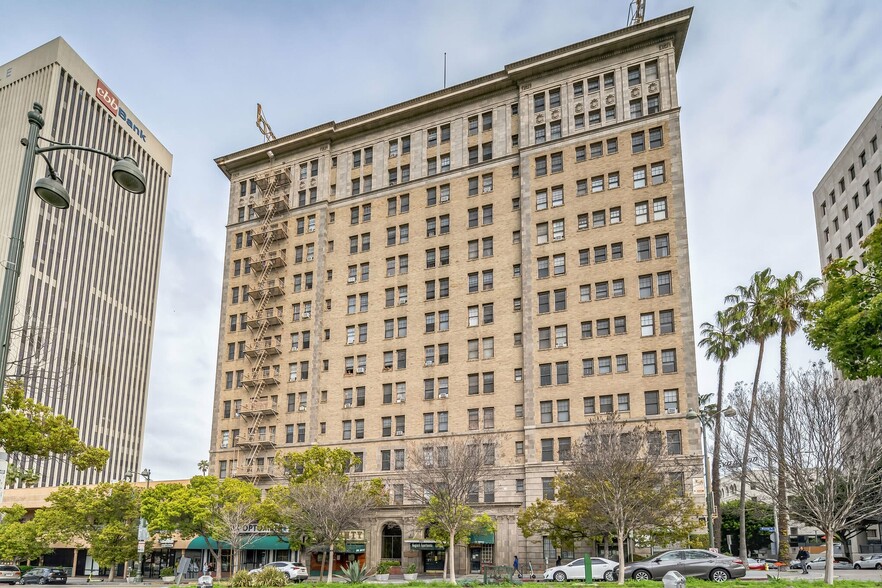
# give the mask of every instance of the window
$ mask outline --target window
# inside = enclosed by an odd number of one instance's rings
[[[649,130],[649,134],[650,148],[652,149],[659,148],[663,146],[663,133],[661,127],[657,127]]]
[[[641,336],[653,336],[655,333],[654,318],[654,313],[650,312],[651,313],[643,313],[640,315],[641,331]]]
[[[551,153],[551,173],[557,173],[563,171],[563,158],[561,152]]]
[[[637,240],[637,261],[645,261],[651,259],[651,255],[650,238],[642,238]]]
[[[652,185],[657,185],[665,182],[665,177],[664,163],[660,162],[651,164],[651,171]]]
[[[541,461],[546,462],[554,461],[554,439],[541,439]]]
[[[660,272],[657,276],[657,287],[659,295],[668,295],[672,293],[671,272]]]
[[[627,393],[617,394],[617,403],[619,412],[630,412],[630,395]]]
[[[648,391],[644,392],[645,412],[646,416],[651,416],[660,414],[659,407],[659,395],[658,391]]]
[[[646,188],[646,166],[641,166],[633,169],[633,186],[635,189]]]
[[[595,397],[583,397],[583,413],[586,415],[595,414]]]
[[[629,106],[630,118],[634,119],[642,117],[642,99],[630,100]]]
[[[643,352],[642,356],[643,370],[643,375],[654,375],[657,373],[656,366],[657,354],[653,351],[651,352]]]
[[[674,389],[664,390],[664,404],[666,412],[671,413],[675,413],[679,412],[679,397],[678,390]]]
[[[658,94],[647,95],[647,114],[657,114],[660,110],[660,98]]]
[[[533,95],[534,109],[534,113],[543,112],[545,109],[545,93],[538,93]]]
[[[660,258],[667,257],[670,255],[669,242],[669,237],[666,233],[662,235],[657,235],[655,238],[656,258]]]
[[[669,349],[661,351],[662,367],[662,373],[675,373],[677,370],[676,349]]]
[[[645,135],[643,131],[632,133],[631,137],[632,149],[632,153],[639,153],[645,151]]]
[[[538,177],[547,175],[547,160],[546,156],[542,156],[535,159],[535,175]]]
[[[658,198],[653,200],[653,221],[659,221],[667,219],[667,202],[666,198]]]
[[[682,453],[681,431],[677,430],[666,431],[666,439],[667,451],[669,455],[681,455]]]
[[[599,397],[600,413],[604,413],[608,414],[613,412],[613,395],[603,395]]]

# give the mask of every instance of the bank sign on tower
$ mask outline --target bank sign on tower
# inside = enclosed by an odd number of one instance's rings
[[[108,110],[115,116],[119,116],[134,133],[146,143],[146,135],[134,122],[121,107],[118,99],[100,79],[97,80],[96,95]]]

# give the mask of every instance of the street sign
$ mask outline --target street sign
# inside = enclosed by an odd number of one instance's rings
[[[771,533],[775,532],[775,528],[773,527],[762,527],[761,526],[760,531],[766,533]]]
[[[146,542],[142,540],[138,542],[138,553],[145,553],[145,548]]]

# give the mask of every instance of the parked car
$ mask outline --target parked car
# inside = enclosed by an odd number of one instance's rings
[[[824,570],[826,566],[826,556],[820,556],[810,560],[807,564],[807,569],[812,570]],[[852,569],[852,563],[849,558],[842,556],[834,556],[834,562],[833,569]]]
[[[267,567],[273,567],[285,573],[292,581],[299,582],[303,582],[309,578],[309,572],[305,565],[299,562],[290,562],[280,561],[278,562],[270,562],[259,568],[250,571],[249,574],[254,574]]]
[[[18,566],[5,564],[0,566],[0,582],[4,583],[15,584],[19,582],[21,578],[21,572]]]
[[[660,579],[669,571],[675,570],[686,576],[701,577],[717,582],[723,582],[732,578],[740,578],[746,575],[747,569],[740,558],[732,557],[697,549],[667,551],[645,560],[626,564],[624,571],[624,578],[639,580]]]
[[[64,569],[55,567],[51,568],[47,567],[37,567],[30,570],[21,576],[20,584],[46,584],[55,583],[66,584],[68,577]]]
[[[767,565],[766,561],[751,558],[747,558],[747,564],[748,569],[753,570],[767,570]]]
[[[859,560],[855,561],[853,565],[854,569],[871,569],[882,570],[882,554],[863,555]]]
[[[559,582],[571,580],[585,580],[585,573],[584,558],[579,558],[566,564],[549,568],[544,571],[544,580],[553,580]],[[591,557],[592,573],[592,579],[596,580],[615,581],[615,576],[614,571],[618,564],[611,560],[599,557]]]

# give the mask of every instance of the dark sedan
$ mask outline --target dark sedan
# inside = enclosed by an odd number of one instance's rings
[[[625,566],[624,573],[625,578],[637,580],[662,579],[667,572],[674,570],[686,576],[705,578],[717,582],[723,582],[732,578],[740,578],[746,576],[747,570],[741,559],[713,553],[709,551],[696,549],[666,551],[646,560],[630,563]]]
[[[21,576],[20,584],[46,584],[55,583],[66,584],[68,577],[64,569],[58,568],[37,567],[30,570]]]

